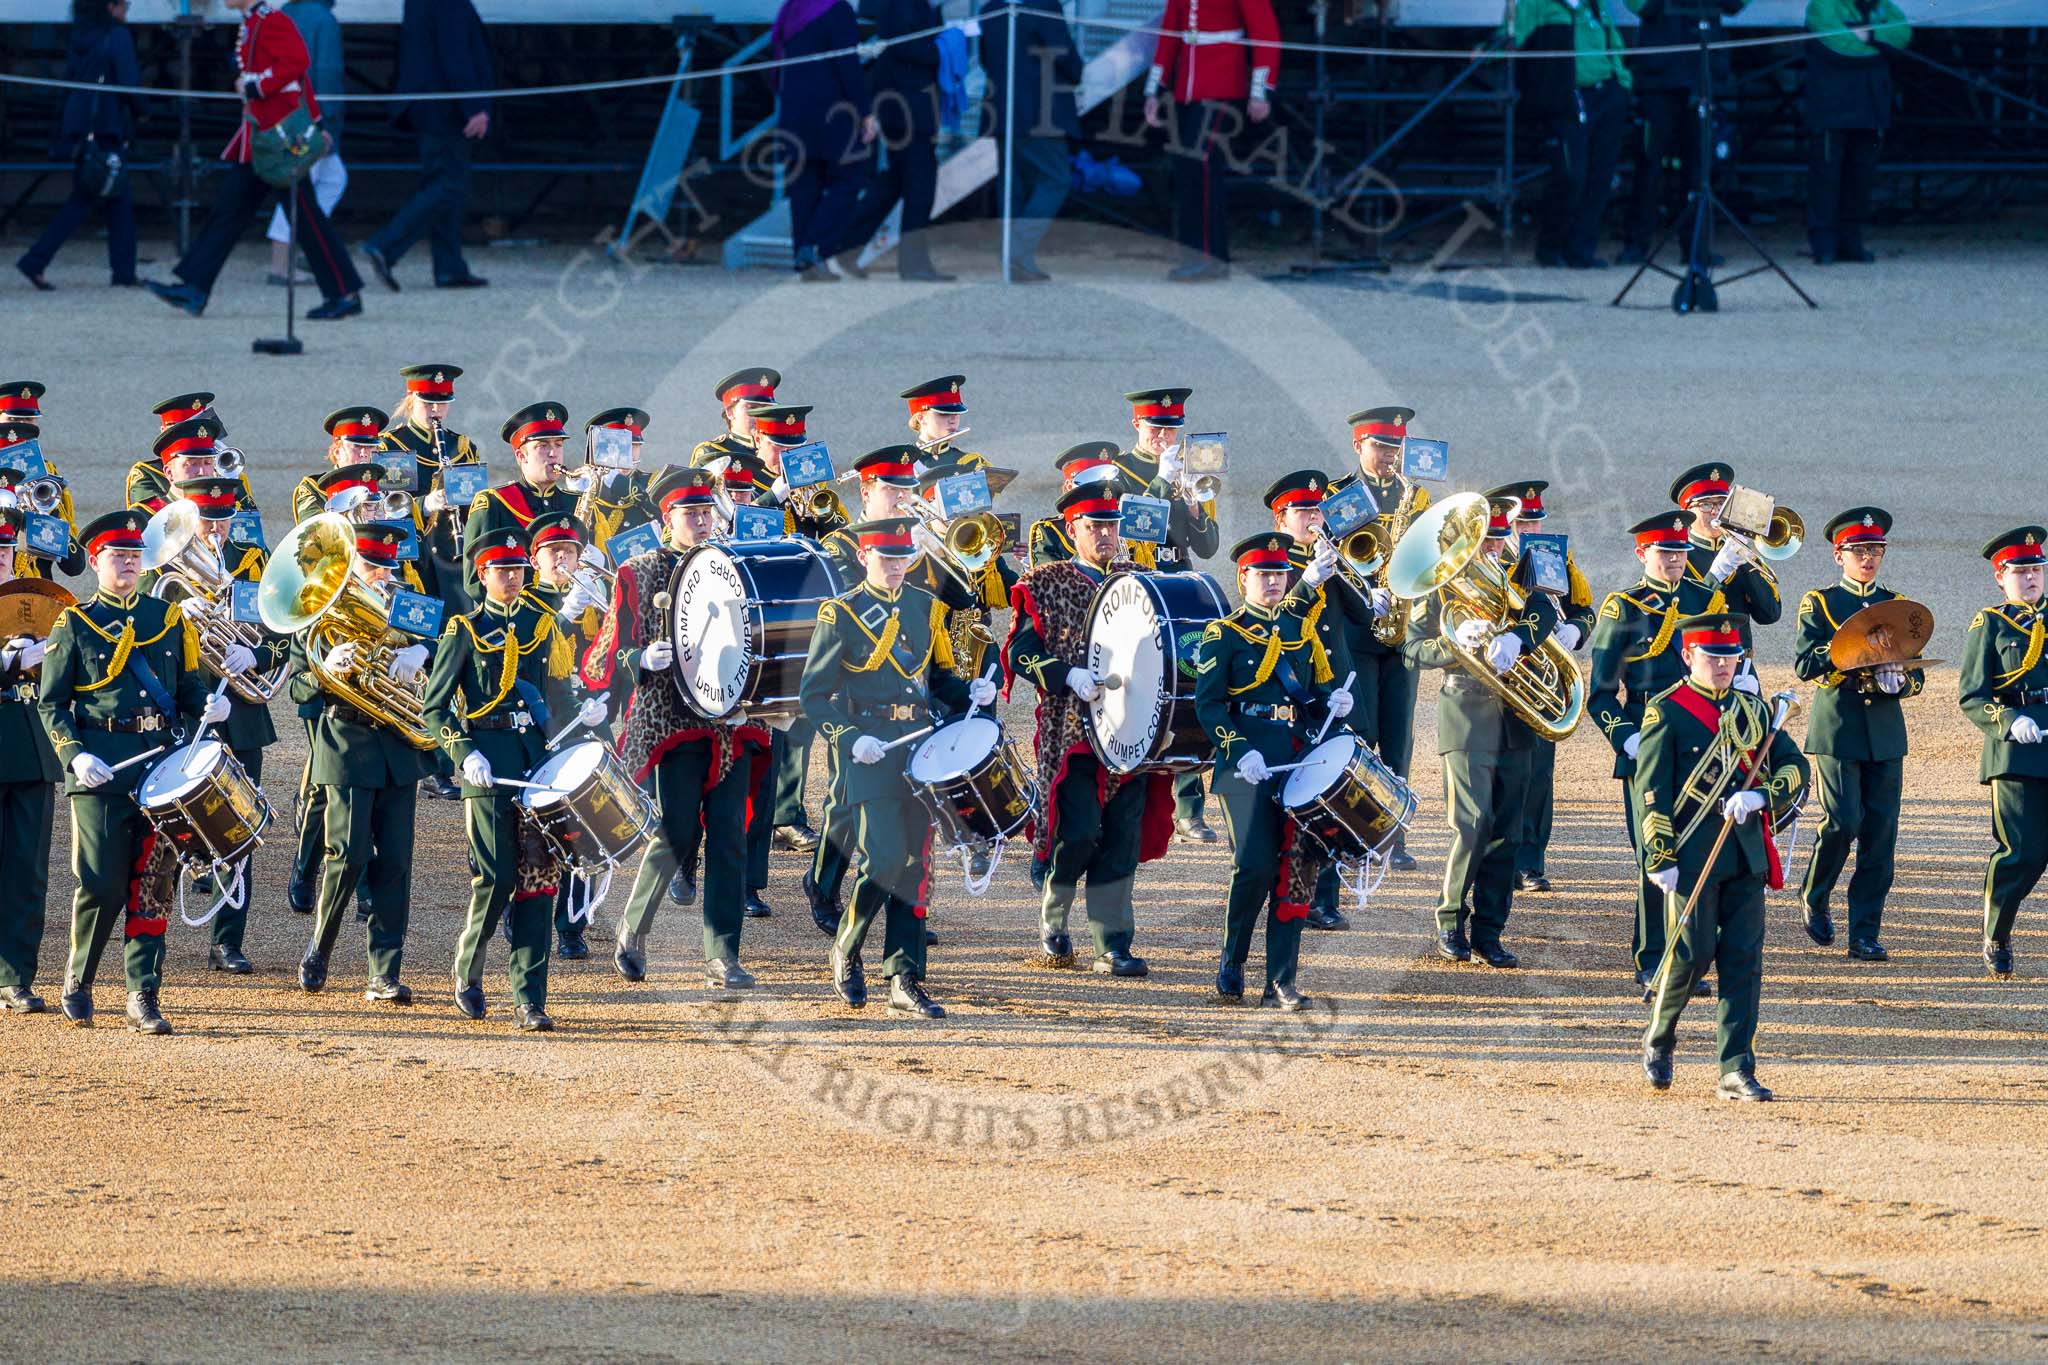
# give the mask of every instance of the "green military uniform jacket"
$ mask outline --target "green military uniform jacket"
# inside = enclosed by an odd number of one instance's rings
[[[597,608],[588,608],[575,621],[563,615],[560,607],[568,588],[534,582],[529,585],[522,596],[554,618],[556,639],[549,643],[543,696],[550,720],[550,734],[566,726],[575,715],[586,693],[578,664],[601,628],[603,615]]]
[[[1701,613],[1724,611],[1746,614],[1755,625],[1774,625],[1781,617],[1783,604],[1776,580],[1755,563],[1744,562],[1718,586],[1706,575],[1720,548],[1694,537],[1688,553],[1684,585],[1690,592],[1689,601],[1696,600],[1701,604],[1687,609]]]
[[[1847,761],[1885,761],[1901,759],[1909,752],[1902,699],[1919,695],[1924,688],[1924,671],[1908,670],[1905,689],[1893,696],[1876,689],[1873,673],[1865,669],[1846,676],[1833,668],[1828,651],[1841,624],[1859,610],[1874,603],[1900,599],[1903,595],[1877,585],[1866,587],[1847,581],[1809,591],[1800,603],[1794,671],[1801,680],[1817,683],[1807,728],[1804,751]]]
[[[1360,630],[1369,633],[1372,619],[1371,604],[1341,571],[1316,587],[1310,587],[1303,578],[1296,578],[1288,600],[1299,600],[1305,618],[1315,631],[1333,677],[1340,682],[1354,669],[1351,641]],[[1298,575],[1313,558],[1313,546],[1298,541],[1289,551],[1290,562]]]
[[[1272,610],[1246,604],[1206,627],[1197,654],[1196,717],[1214,744],[1217,772],[1228,773],[1247,750],[1256,750],[1270,765],[1292,760],[1297,736],[1312,734],[1335,682],[1323,649],[1306,617],[1311,599],[1305,594],[1288,597]]]
[[[1402,653],[1411,666],[1444,670],[1438,705],[1438,753],[1490,753],[1531,748],[1536,739],[1535,733],[1506,706],[1497,693],[1466,671],[1443,628],[1442,593],[1437,593],[1411,607],[1408,631]],[[1505,633],[1520,641],[1522,658],[1536,651],[1551,634],[1559,619],[1556,605],[1546,593],[1530,591],[1521,618]]]
[[[846,594],[822,604],[800,687],[801,709],[833,747],[849,805],[872,799],[907,799],[910,794],[904,772],[915,743],[890,750],[878,764],[856,764],[851,753],[855,739],[866,734],[885,743],[933,723],[933,711],[961,712],[969,705],[967,683],[954,670],[951,648],[943,627],[943,606],[931,593],[907,584],[892,594],[864,582]]]
[[[2048,779],[2048,742],[2029,745],[2014,744],[2007,736],[2013,719],[2028,715],[2048,733],[2048,658],[2044,658],[2044,630],[2048,630],[2048,600],[2021,605],[2003,603],[1980,610],[1970,623],[1959,664],[1959,702],[1964,713],[1984,734],[1979,782],[2002,778]]]
[[[440,461],[435,458],[432,426],[410,420],[387,429],[381,436],[379,451],[413,455],[417,468],[412,519],[422,548],[419,562],[427,567],[419,576],[424,586],[420,590],[442,595],[441,579],[446,574],[458,572],[462,561],[462,549],[451,508],[430,517],[421,507],[425,493],[440,486]],[[482,456],[472,439],[445,426],[441,427],[441,453],[450,465],[483,463]],[[457,606],[466,604],[466,598],[450,599]],[[317,496],[317,486],[304,484]]]
[[[1401,478],[1381,480],[1359,473],[1341,476],[1331,481],[1328,491],[1333,494],[1356,483],[1363,483],[1380,509],[1374,520],[1392,535],[1397,529],[1394,525],[1404,495]],[[1368,620],[1361,624],[1351,624],[1349,632],[1350,653],[1355,660],[1401,652],[1382,642],[1372,631],[1372,620]],[[1408,485],[1413,501],[1406,518],[1409,523],[1430,506],[1431,498],[1427,488],[1412,481]],[[1395,610],[1403,610],[1403,604],[1396,602]]]
[[[483,752],[496,776],[523,779],[543,761],[551,718],[544,713],[551,651],[573,649],[556,628],[556,617],[537,601],[523,595],[505,607],[485,599],[471,613],[450,620],[438,644],[423,701],[426,726],[458,770],[471,751]],[[464,780],[464,797],[492,795],[495,789],[474,787]],[[506,728],[487,728],[476,723],[488,720],[494,725],[510,720]]]
[[[1645,576],[1629,588],[1606,596],[1594,625],[1590,647],[1591,667],[1586,709],[1615,751],[1614,777],[1628,778],[1633,766],[1625,751],[1627,740],[1636,735],[1646,702],[1687,675],[1676,636],[1676,624],[1685,616],[1730,608],[1715,601],[1717,592],[1705,579],[1673,585]]]
[[[94,789],[81,788],[67,770],[71,759],[82,751],[92,753],[111,766],[154,747],[175,743],[175,731],[192,734],[211,690],[198,668],[198,639],[176,605],[142,593],[121,597],[104,592],[64,610],[53,627],[41,671],[39,710],[58,762],[65,767],[66,795],[116,795],[134,791],[150,765],[142,763],[115,774],[111,782]],[[94,722],[133,720],[162,709],[143,677],[148,669],[174,713],[165,718],[164,728],[137,732],[91,728]]]
[[[231,705],[230,715],[213,732],[233,751],[246,752],[274,744],[278,737],[268,706],[246,700],[231,687],[224,695]],[[259,549],[227,543],[223,547],[225,563],[233,580],[251,583],[259,582],[268,557]],[[253,650],[256,657],[255,673],[269,673],[290,661],[291,638],[275,635],[259,626],[264,642]],[[209,692],[221,679],[203,661],[198,666]],[[147,571],[138,585],[144,593],[150,592],[161,575],[160,571]]]
[[[1195,560],[1215,557],[1221,541],[1214,500],[1203,502],[1192,511],[1176,487],[1158,476],[1158,460],[1134,451],[1123,451],[1114,458],[1119,469],[1146,496],[1166,500],[1169,505],[1168,527],[1164,544],[1146,547],[1161,571],[1193,569]]]
[[[590,498],[590,523],[587,528],[593,545],[601,551],[607,551],[612,537],[620,533],[657,520],[657,510],[649,494],[653,473],[636,469],[601,474],[600,484]]]
[[[543,492],[519,480],[480,492],[469,508],[463,544],[464,562],[473,564],[473,549],[494,534],[516,529],[523,533],[537,517],[549,513],[573,513],[576,497],[558,484],[553,489]],[[467,576],[473,584],[476,578],[472,569]]]
[[[693,448],[689,462],[692,467],[702,467],[717,459],[729,459],[742,456],[754,456],[754,447],[752,441],[728,433],[697,443]]]
[[[1712,868],[1705,864],[1723,823],[1717,800],[1681,846],[1680,838],[1699,812],[1699,803],[1682,798],[1682,792],[1721,725],[1735,725],[1737,742],[1745,753],[1757,749],[1771,729],[1770,708],[1759,698],[1731,690],[1716,693],[1687,678],[1662,692],[1644,707],[1640,731],[1642,738],[1633,779],[1640,824],[1638,839],[1644,872],[1653,873],[1675,864],[1680,870],[1679,890],[1684,895],[1704,873],[1718,880],[1735,875],[1764,875],[1770,870],[1764,821],[1754,817],[1733,828]],[[1809,766],[1791,737],[1781,730],[1773,737],[1754,788],[1765,795],[1774,818],[1787,813],[1809,778]],[[1713,710],[1717,725],[1705,725],[1677,696],[1684,690]],[[1724,797],[1738,788],[1739,777],[1721,792]]]
[[[41,689],[29,670],[17,666],[0,670],[0,784],[33,783],[55,783],[63,774],[37,706]]]
[[[393,728],[367,720],[350,705],[324,692],[310,667],[305,648],[306,631],[292,637],[290,695],[308,726],[311,783],[318,786],[365,787],[376,788],[409,785],[428,775],[434,768],[431,752],[420,750]]]

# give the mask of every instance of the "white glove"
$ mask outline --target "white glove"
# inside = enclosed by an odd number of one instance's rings
[[[1732,681],[1731,686],[1732,690],[1749,694],[1755,696],[1760,696],[1760,681],[1754,673],[1739,673]]]
[[[643,671],[652,672],[664,671],[672,665],[674,658],[673,645],[667,640],[659,640],[647,646],[642,653],[640,666]]]
[[[605,702],[596,698],[587,698],[580,704],[577,715],[578,724],[584,728],[593,728],[603,725],[607,715],[607,706]]]
[[[426,665],[429,653],[426,644],[415,644],[400,650],[391,657],[391,676],[402,685],[410,685]]]
[[[1337,719],[1342,719],[1352,711],[1354,704],[1354,698],[1349,690],[1341,688],[1330,693],[1327,702],[1330,716]]]
[[[2014,718],[2009,726],[2008,737],[2012,742],[2020,744],[2036,744],[2042,741],[2043,733],[2037,722],[2029,716],[2019,715]]]
[[[461,775],[464,781],[472,786],[486,788],[494,786],[494,774],[488,758],[480,751],[473,750],[464,759],[461,765]]]
[[[433,516],[447,509],[448,501],[446,490],[437,486],[424,495],[419,502],[420,509],[425,516]]]
[[[1494,638],[1487,649],[1487,660],[1496,672],[1504,674],[1512,668],[1522,652],[1522,646],[1519,638],[1511,634],[1503,634]]]
[[[0,648],[0,668],[30,668],[40,663],[47,650],[47,643],[27,636],[18,636],[8,641],[4,648]]]
[[[770,486],[769,493],[769,499],[777,503],[785,502],[790,492],[790,488],[785,477],[778,475]]]
[[[96,756],[89,753],[80,753],[71,760],[70,769],[77,783],[86,788],[96,788],[111,781],[114,774],[108,765]]]
[[[352,640],[346,640],[330,650],[326,657],[325,666],[327,670],[336,673],[346,673],[352,670],[357,658],[357,643]]]
[[[1737,825],[1744,824],[1750,816],[1763,809],[1768,800],[1762,792],[1752,791],[1738,791],[1722,801],[1722,812],[1725,818]]]
[[[985,677],[973,679],[969,686],[970,702],[976,706],[986,706],[994,702],[998,695],[998,689],[993,680]]]
[[[1716,583],[1723,582],[1747,561],[1743,552],[1731,543],[1724,543],[1710,564],[1708,576]]]
[[[1584,639],[1581,628],[1574,622],[1560,622],[1552,632],[1552,638],[1556,640],[1566,652],[1575,652]]]
[[[1332,544],[1326,538],[1319,539],[1309,562],[1304,571],[1303,579],[1310,587],[1317,587],[1332,577],[1337,569],[1337,552]]]
[[[1158,477],[1169,483],[1176,482],[1182,469],[1182,463],[1180,455],[1180,447],[1177,445],[1160,456],[1157,467]]]
[[[880,739],[867,735],[860,735],[852,742],[851,755],[856,763],[868,765],[880,762],[885,755],[885,747]]]
[[[1668,895],[1675,892],[1680,872],[1676,866],[1667,866],[1648,874],[1648,880],[1664,894]]]
[[[1904,690],[1907,681],[1906,672],[1901,664],[1881,664],[1875,671],[1875,680],[1879,689],[1887,695],[1896,695]]]
[[[1072,692],[1083,702],[1093,702],[1100,694],[1100,687],[1091,672],[1080,668],[1069,668],[1066,678],[1067,684]]]
[[[608,609],[610,604],[580,580],[573,580],[562,601],[562,613],[567,616],[575,617],[592,608],[604,611]]]
[[[1237,763],[1235,770],[1238,777],[1249,784],[1256,785],[1266,781],[1271,775],[1269,768],[1262,756],[1255,750],[1248,750]]]
[[[1632,761],[1636,758],[1640,745],[1640,733],[1628,736],[1624,742],[1622,751],[1625,757]]]
[[[1395,610],[1395,597],[1388,588],[1375,586],[1370,595],[1371,609],[1375,618],[1387,616]]]
[[[1468,650],[1476,650],[1486,642],[1491,629],[1488,623],[1477,619],[1472,619],[1461,623],[1454,632],[1453,638],[1458,645]]]
[[[256,665],[256,657],[253,651],[244,645],[238,643],[229,646],[224,652],[222,661],[224,672],[230,676],[237,676],[253,670]]]

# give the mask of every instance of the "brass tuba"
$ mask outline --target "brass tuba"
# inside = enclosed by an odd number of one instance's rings
[[[1479,553],[1488,530],[1488,501],[1480,494],[1466,493],[1447,498],[1417,517],[1401,539],[1387,567],[1387,585],[1398,598],[1417,599],[1442,591],[1441,632],[1465,672],[1498,695],[1511,711],[1543,737],[1558,742],[1571,734],[1583,717],[1584,684],[1574,658],[1553,638],[1547,638],[1535,652],[1522,654],[1506,674],[1498,673],[1483,655],[1456,644],[1455,631],[1465,620],[1482,620],[1497,634],[1520,622],[1526,600],[1499,565]]]
[[[290,665],[283,663],[266,672],[252,670],[229,678],[223,665],[227,649],[238,644],[255,651],[265,644],[265,634],[254,625],[234,620],[232,608],[233,577],[201,533],[201,517],[195,503],[173,500],[151,517],[144,531],[143,567],[160,572],[151,594],[181,605],[183,615],[194,623],[201,658],[239,697],[256,704],[265,704],[283,687]]]
[[[354,524],[341,514],[319,513],[300,524],[276,547],[259,583],[259,610],[265,625],[279,634],[305,633],[304,647],[310,670],[325,691],[399,732],[413,747],[429,751],[437,746],[425,727],[422,698],[425,673],[419,690],[396,682],[389,672],[390,655],[412,640],[389,626],[389,605],[385,595],[358,575]],[[331,648],[345,641],[354,641],[358,656],[346,673],[329,669],[326,661]]]

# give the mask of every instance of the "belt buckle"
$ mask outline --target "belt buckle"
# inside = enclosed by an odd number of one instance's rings
[[[914,719],[914,708],[907,704],[891,704],[889,718],[893,721],[906,721]]]
[[[512,718],[515,731],[522,733],[530,727],[532,720],[531,715],[523,711],[515,714]]]
[[[1291,705],[1276,705],[1273,709],[1273,717],[1277,720],[1281,720],[1291,723],[1295,718],[1295,707]]]

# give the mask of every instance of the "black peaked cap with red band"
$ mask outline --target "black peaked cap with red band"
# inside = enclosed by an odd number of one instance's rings
[[[1156,426],[1178,427],[1185,424],[1185,403],[1194,390],[1186,387],[1168,387],[1126,392],[1124,400],[1132,406],[1134,417]]]
[[[1365,437],[1387,444],[1399,444],[1405,437],[1407,424],[1413,419],[1416,410],[1403,406],[1381,406],[1352,412],[1346,419],[1354,440]]]
[[[1746,653],[1749,636],[1749,617],[1744,613],[1714,612],[1683,617],[1676,623],[1675,628],[1681,646],[1714,655],[1735,657]]]
[[[1097,481],[1083,483],[1064,493],[1057,502],[1058,511],[1065,520],[1121,520],[1121,493],[1119,484]]]
[[[1292,537],[1276,531],[1269,531],[1244,538],[1232,547],[1231,558],[1240,571],[1247,569],[1288,569],[1292,567],[1289,556],[1294,544]]]
[[[528,440],[553,437],[566,437],[567,406],[559,402],[545,400],[524,406],[508,417],[501,427],[501,439],[514,448]]]
[[[89,555],[108,548],[141,549],[143,545],[143,533],[148,520],[148,514],[136,509],[105,513],[89,522],[78,532],[78,539]]]
[[[463,372],[461,367],[443,363],[423,363],[402,367],[399,372],[406,383],[407,392],[423,401],[434,402],[447,402],[453,400],[454,382]]]
[[[582,524],[571,512],[551,512],[536,516],[527,528],[532,549],[537,550],[546,545],[566,542],[578,545],[587,544],[590,536]]]
[[[182,479],[174,483],[174,488],[181,498],[194,504],[198,509],[202,519],[208,521],[230,521],[235,514],[241,487],[239,480],[217,476]]]
[[[1262,496],[1265,504],[1270,510],[1301,505],[1319,505],[1329,488],[1329,477],[1319,470],[1300,470],[1282,476],[1269,485]]]
[[[913,517],[894,517],[862,521],[848,528],[860,548],[875,551],[888,556],[903,557],[918,553],[912,532],[916,523]]]
[[[945,413],[966,413],[968,409],[961,395],[961,387],[965,381],[965,375],[954,374],[940,377],[901,391],[898,396],[907,401],[909,415],[914,416],[923,411],[935,411]]]
[[[18,420],[38,421],[42,415],[39,399],[46,391],[46,385],[30,380],[0,381],[0,415]]]
[[[1629,528],[1639,548],[1657,547],[1674,550],[1690,549],[1690,529],[1695,516],[1691,512],[1681,510],[1660,512],[1637,522]]]
[[[733,372],[722,379],[714,386],[714,394],[722,406],[735,401],[773,402],[776,392],[782,381],[782,375],[776,370],[766,367],[754,367]]]
[[[217,395],[210,391],[191,391],[168,398],[154,405],[150,411],[159,418],[160,426],[166,427],[204,415],[213,417],[218,423],[218,415],[210,411]],[[222,423],[221,434],[226,434]]]
[[[923,454],[914,444],[894,444],[868,451],[855,460],[854,467],[863,483],[875,482],[898,487],[915,487],[921,484],[916,468]]]
[[[715,480],[709,470],[699,467],[672,466],[661,473],[652,483],[649,490],[649,497],[664,516],[672,504],[679,502],[686,504],[715,504]],[[748,474],[744,477],[750,482],[752,475]]]
[[[644,410],[629,406],[620,406],[603,410],[586,419],[585,430],[602,427],[630,430],[636,443],[651,424],[651,415]]]
[[[199,417],[161,428],[152,446],[153,452],[160,462],[180,455],[211,454],[222,432],[218,424],[208,417]]]
[[[2048,530],[2038,525],[2025,525],[2008,531],[1986,543],[1980,554],[1997,569],[2015,566],[2024,567],[2048,563],[2048,553],[2044,553],[2044,546],[2048,546]]]
[[[1682,473],[1672,482],[1669,492],[1672,501],[1683,508],[1695,500],[1704,497],[1725,497],[1733,483],[1734,475],[1733,467],[1724,461],[1710,461],[1693,466]]]
[[[1830,543],[1838,549],[1855,544],[1885,545],[1894,522],[1891,514],[1881,508],[1873,506],[1861,506],[1848,509],[1838,514],[1826,524],[1825,533]]]
[[[1542,495],[1549,485],[1546,480],[1523,480],[1507,483],[1485,491],[1485,496],[1490,499],[1511,499],[1520,504],[1520,510],[1516,513],[1515,520],[1541,521],[1547,516],[1542,500]]]

